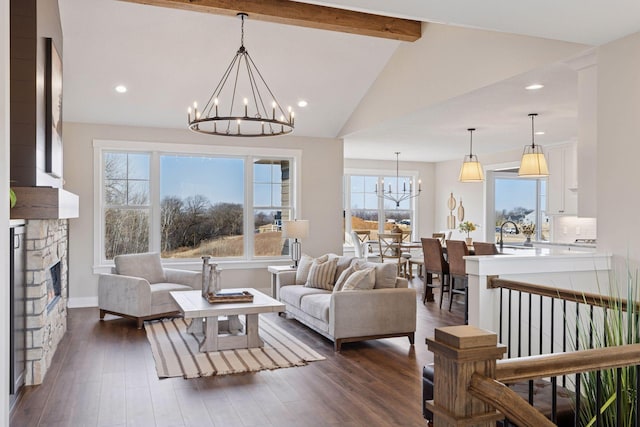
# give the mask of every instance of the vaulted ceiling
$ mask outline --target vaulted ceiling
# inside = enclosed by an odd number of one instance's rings
[[[294,105],[300,100],[306,100],[309,106],[297,109],[296,135],[345,138],[345,157],[390,159],[396,150],[414,160],[437,161],[461,157],[459,147],[467,144],[466,127],[484,128],[487,144],[478,153],[520,147],[527,138],[527,117],[521,112],[542,108],[551,113],[544,129],[551,143],[576,138],[576,72],[565,64],[551,64],[404,115],[383,128],[342,135],[341,131],[401,44],[412,42],[357,34],[352,30],[330,31],[326,23],[305,26],[282,24],[282,20],[250,16],[245,25],[245,45],[269,84],[284,105]],[[193,4],[230,4],[228,13],[221,15],[112,0],[59,0],[64,38],[64,121],[176,128],[186,128],[186,107],[196,100],[205,102],[240,44],[240,23],[231,9],[239,4],[267,4],[271,1],[245,1],[201,0]],[[281,3],[308,3],[413,20],[527,35],[593,45],[599,45],[640,30],[640,3],[631,0],[597,1],[569,0],[562,2],[543,0],[527,7],[505,0],[469,1],[408,0],[392,2],[382,0],[316,1],[292,2],[276,0]],[[532,81],[543,81],[548,89],[533,96],[521,88]],[[185,0],[135,0],[140,2],[191,3]],[[119,84],[127,85],[128,93],[120,94],[113,90]],[[523,138],[514,140],[513,135],[519,132]]]

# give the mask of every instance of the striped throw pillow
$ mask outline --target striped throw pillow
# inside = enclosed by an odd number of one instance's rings
[[[335,275],[337,267],[338,259],[337,258],[321,263],[314,261],[310,268],[305,287],[325,289],[326,290],[332,290],[334,285]]]
[[[348,277],[342,288],[342,291],[353,290],[369,290],[374,288],[375,282],[375,267],[365,268],[365,269],[356,271]]]

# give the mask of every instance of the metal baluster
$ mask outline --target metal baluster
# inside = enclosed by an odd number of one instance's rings
[[[521,337],[522,329],[522,292],[518,292],[518,357],[522,357],[522,335]]]
[[[499,342],[503,343],[503,313],[503,298],[504,288],[500,288],[499,292],[500,298],[499,319]]]
[[[592,304],[590,307],[590,314],[589,335],[589,347],[590,349],[594,348],[594,344],[593,343],[594,339],[593,334],[594,310],[594,306]]]
[[[539,320],[539,353],[537,354],[543,354],[543,301],[543,297],[544,296],[540,295],[539,300],[539,315],[540,313]]]
[[[555,322],[554,320],[555,316],[554,314],[555,298],[551,298],[551,304],[550,333],[550,353],[554,353],[554,338],[555,334],[554,332]]]
[[[509,289],[508,296],[509,296],[508,301],[508,320],[507,325],[508,333],[507,331],[508,336],[507,338],[508,358],[511,358],[511,347],[512,349],[511,340],[511,326],[512,322],[511,321],[512,301],[511,296],[512,298],[512,291],[513,290]]]
[[[551,413],[552,417],[551,418],[552,422],[557,424],[557,376],[556,378],[555,376],[551,378],[552,390],[552,406]]]
[[[621,427],[622,423],[623,415],[622,408],[622,402],[623,398],[622,393],[622,368],[617,368],[616,371],[616,423],[617,427]]]
[[[528,322],[528,353],[529,357],[531,355],[532,337],[532,306],[532,300],[533,296],[530,292],[529,295],[529,301]]]
[[[567,351],[566,341],[567,331],[567,301],[563,299],[563,324],[562,351],[565,352]],[[562,386],[566,388],[566,375],[562,375]]]
[[[602,403],[601,377],[601,371],[596,371],[596,406],[595,404],[596,411],[596,427],[601,427],[601,416],[599,408],[601,407]]]
[[[640,391],[640,365],[635,365],[635,372],[636,376],[635,381],[635,391],[636,393],[635,406],[634,427],[640,427],[640,396],[637,395]]]
[[[576,386],[575,391],[575,395],[576,401],[574,417],[574,427],[579,425],[581,406],[581,374],[577,372],[575,382]]]

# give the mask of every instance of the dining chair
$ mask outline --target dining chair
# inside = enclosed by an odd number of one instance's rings
[[[445,241],[445,233],[440,232],[438,233],[432,233],[432,238],[437,239],[440,241],[441,245],[444,245]]]
[[[370,246],[369,240],[365,240],[364,243],[359,237],[361,236],[355,231],[351,231],[351,239],[353,244],[356,257],[361,259],[368,260],[371,258],[376,258],[376,259],[380,257],[379,253],[371,251]],[[375,259],[371,261],[376,261]]]
[[[400,245],[402,241],[402,233],[380,233],[378,237],[379,250],[381,262],[393,262],[397,263],[398,272],[398,276],[403,276],[408,278],[407,269],[408,259],[410,258],[410,254],[406,254],[402,252]]]
[[[443,296],[445,292],[449,292],[450,279],[449,270],[449,265],[445,259],[443,249],[439,239],[435,238],[421,238],[423,249],[425,286],[423,298],[423,305],[428,297],[427,292],[428,288],[440,288],[440,299],[439,306],[442,307]],[[440,276],[440,285],[437,286],[433,284],[433,275],[436,274]]]
[[[468,299],[467,284],[468,280],[466,270],[466,264],[464,257],[469,255],[468,247],[464,241],[456,240],[447,240],[446,242],[449,266],[449,272],[451,277],[450,292],[449,311],[451,311],[453,299],[454,295],[463,295],[465,299],[465,324],[468,324]],[[456,288],[457,283],[462,283],[457,286]]]
[[[474,251],[474,255],[495,255],[499,254],[499,253],[494,243],[482,242],[475,242],[474,240],[473,245]]]

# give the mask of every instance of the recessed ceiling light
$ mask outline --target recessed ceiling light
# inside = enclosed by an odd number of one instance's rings
[[[115,91],[119,93],[126,93],[127,91],[127,87],[123,85],[118,85],[115,87]]]
[[[536,130],[535,135],[543,135],[546,133],[543,131],[537,131]]]
[[[545,86],[541,84],[532,84],[530,85],[525,87],[526,90],[538,90],[543,88]]]
[[[308,102],[304,100],[299,100],[301,101],[298,101],[297,105],[300,107],[306,107],[308,104]]]

